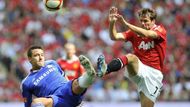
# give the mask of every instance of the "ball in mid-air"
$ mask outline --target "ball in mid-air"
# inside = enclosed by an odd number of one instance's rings
[[[43,0],[45,7],[48,11],[57,11],[61,9],[63,4],[63,0]]]

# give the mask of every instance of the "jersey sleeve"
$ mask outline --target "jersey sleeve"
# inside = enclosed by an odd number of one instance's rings
[[[21,87],[22,95],[25,107],[31,107],[32,99],[32,95],[25,85],[23,83]]]
[[[65,75],[61,68],[57,62],[58,61],[52,60],[48,60],[47,59],[46,64],[51,64],[57,68],[58,68],[58,70],[61,75]]]
[[[121,33],[124,35],[125,39],[125,41],[132,41],[134,33],[135,32],[130,31],[132,30],[128,30],[124,32]]]
[[[160,38],[161,38],[166,41],[166,31],[164,27],[160,25],[161,26],[158,26],[152,30],[155,31],[159,37]]]

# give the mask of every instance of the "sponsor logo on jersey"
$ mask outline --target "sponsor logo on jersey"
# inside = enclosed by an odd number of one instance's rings
[[[36,79],[35,79],[33,83],[34,83],[35,86],[37,86],[40,82],[42,80],[48,75],[52,72],[56,70],[56,68],[51,65],[48,65],[47,68],[43,68],[46,69],[48,68],[49,69],[40,76]]]
[[[154,48],[155,44],[154,41],[150,41],[145,43],[145,41],[141,41],[140,45],[137,47],[140,49],[147,50],[153,48]]]

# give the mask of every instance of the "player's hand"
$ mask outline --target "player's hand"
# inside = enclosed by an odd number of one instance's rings
[[[115,14],[115,19],[116,17],[118,21],[122,23],[126,21],[125,20],[123,16],[119,14],[117,14],[116,16]]]
[[[117,20],[117,17],[116,17],[118,13],[118,9],[115,7],[111,7],[109,11],[109,21],[112,22]]]

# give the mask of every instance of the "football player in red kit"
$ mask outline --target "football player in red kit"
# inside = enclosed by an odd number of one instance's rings
[[[65,53],[66,51],[66,56],[62,58],[59,58],[57,61],[57,62],[60,66],[61,68],[65,73],[69,80],[72,80],[79,77],[80,76],[84,73],[84,69],[82,65],[81,65],[79,60],[77,56],[76,55],[76,48],[74,44],[72,43],[67,43],[64,45]]]
[[[139,95],[140,95],[141,107],[153,107],[157,97],[159,96],[161,89],[163,76],[162,71],[166,49],[166,32],[165,28],[161,25],[158,25],[155,23],[156,19],[156,12],[153,10],[148,8],[144,8],[138,11],[139,20],[141,25],[141,27],[136,26],[129,23],[124,19],[122,15],[118,14],[118,10],[116,7],[112,7],[111,9],[110,7],[109,20],[110,24],[109,28],[110,36],[112,40],[125,41],[129,41],[131,42],[133,47],[134,53],[129,53],[118,58],[113,59],[110,63],[106,64],[104,56],[100,56],[98,59],[98,76],[100,77],[104,75],[112,72],[117,71],[124,67],[128,68],[127,69],[127,72],[125,72],[128,77],[137,84]],[[116,22],[120,22],[123,26],[128,28],[130,30],[128,30],[124,32],[117,32],[116,27]]]

